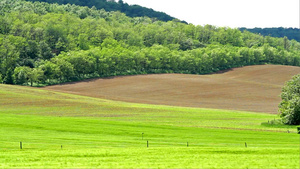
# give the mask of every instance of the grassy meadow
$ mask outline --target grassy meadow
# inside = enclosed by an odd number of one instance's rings
[[[86,168],[201,168],[299,168],[299,137],[296,133],[296,126],[271,125],[267,122],[275,119],[278,115],[259,113],[179,107],[138,104],[121,102],[61,93],[26,87],[4,85],[0,85],[0,168]],[[147,149],[147,140],[150,145]],[[22,141],[22,149],[19,148]]]

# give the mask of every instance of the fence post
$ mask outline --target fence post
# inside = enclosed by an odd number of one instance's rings
[[[297,134],[300,134],[300,127],[297,127]],[[299,161],[299,166],[300,166],[300,161]],[[299,138],[300,138],[300,137]],[[300,145],[300,144],[299,144]],[[300,146],[299,146],[300,147]]]
[[[20,142],[20,149],[22,149],[22,142]]]
[[[147,139],[147,149],[149,147],[149,143]]]
[[[247,149],[247,143],[245,141],[245,146]]]

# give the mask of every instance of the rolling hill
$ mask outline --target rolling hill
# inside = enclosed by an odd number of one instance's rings
[[[299,164],[299,137],[296,133],[296,127],[271,123],[267,122],[276,118],[273,114],[220,110],[151,105],[120,102],[38,89],[27,87],[0,84],[0,147],[1,153],[0,168],[138,168],[262,168],[296,168]],[[20,151],[20,140],[23,146]],[[149,147],[146,146],[149,140]]]
[[[248,32],[242,32],[235,28],[218,27],[210,25],[187,25],[176,20],[167,22],[157,21],[147,17],[139,17],[131,18],[120,12],[108,12],[104,10],[73,5],[62,5],[37,2],[30,2],[22,0],[4,0],[0,5],[0,83],[21,85],[42,86],[93,78],[127,75],[166,73],[205,74],[238,67],[250,65],[273,64],[300,66],[300,43],[283,38],[266,37]]]
[[[73,5],[63,5],[17,0],[3,0],[0,4],[0,157],[0,168],[297,168],[299,164],[299,137],[296,126],[281,124],[276,114],[280,91],[284,83],[300,71],[300,60],[300,43],[283,38],[266,37],[225,27],[187,25],[176,21],[162,22],[145,17],[139,18],[131,18],[120,12],[111,12]],[[45,86],[60,83],[65,84],[40,88],[26,87],[17,85]],[[261,64],[281,64],[294,66],[263,65]],[[180,74],[158,74],[175,72]],[[222,70],[215,74],[206,74]],[[90,79],[80,82],[75,82],[83,79]]]
[[[87,80],[82,82],[72,83],[68,83],[60,85],[46,87],[45,89],[101,98],[131,102],[167,105],[193,107],[210,108],[264,112],[276,114],[278,105],[280,101],[280,97],[281,89],[285,82],[300,72],[300,67],[274,65],[260,65],[256,66],[249,66],[240,68],[236,68],[222,73],[206,75],[163,74],[149,75],[125,76],[112,78]]]

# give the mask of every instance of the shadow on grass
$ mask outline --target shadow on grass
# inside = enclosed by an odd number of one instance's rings
[[[266,122],[261,123],[262,126],[272,128],[286,128],[287,130],[290,129],[297,129],[297,127],[300,127],[299,125],[287,125],[282,123],[280,119],[276,119],[278,120],[273,120]],[[288,130],[287,132],[289,132]]]

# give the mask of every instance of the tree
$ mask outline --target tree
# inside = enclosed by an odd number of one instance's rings
[[[74,77],[74,69],[72,64],[63,59],[59,58],[53,58],[52,57],[51,62],[46,62],[45,67],[46,65],[46,69],[42,67],[42,69],[45,69],[45,72],[48,77],[48,78],[57,79],[61,82],[69,80],[69,79]]]
[[[12,84],[12,78],[10,77],[6,77],[8,74],[8,76],[12,75],[12,73],[15,67],[16,67],[17,61],[19,58],[19,52],[17,48],[9,38],[10,37],[5,37],[3,40],[0,36],[0,71],[4,77],[4,82],[7,83]]]
[[[10,32],[12,24],[11,24],[12,22],[13,21],[8,18],[3,16],[0,16],[0,24],[1,22],[0,27],[0,33],[3,34],[8,34]]]
[[[17,84],[21,85],[28,82],[28,74],[30,71],[30,67],[24,66],[19,67],[15,68],[13,76],[14,83]]]
[[[10,84],[14,84],[13,81],[13,72],[11,68],[9,68],[6,73],[6,75],[3,81],[5,82],[3,83]]]
[[[32,87],[34,82],[38,83],[41,79],[43,77],[44,73],[41,69],[37,68],[33,68],[32,70],[30,67],[30,71],[28,73],[28,75],[27,75],[30,82],[30,84]]]
[[[284,49],[289,50],[290,44],[288,43],[290,43],[287,37],[285,36],[283,39],[283,41]]]
[[[280,117],[281,117],[284,124],[295,125],[299,125],[300,123],[300,74],[295,76],[284,85],[286,86],[283,87],[281,96],[282,100],[279,106]]]
[[[89,49],[88,38],[86,34],[79,34],[79,41],[78,39],[79,43],[78,45],[80,49],[84,50],[88,50]]]
[[[41,41],[40,43],[39,41],[40,54],[43,59],[48,60],[52,58],[53,56],[52,51],[51,53],[51,49],[45,41]]]

